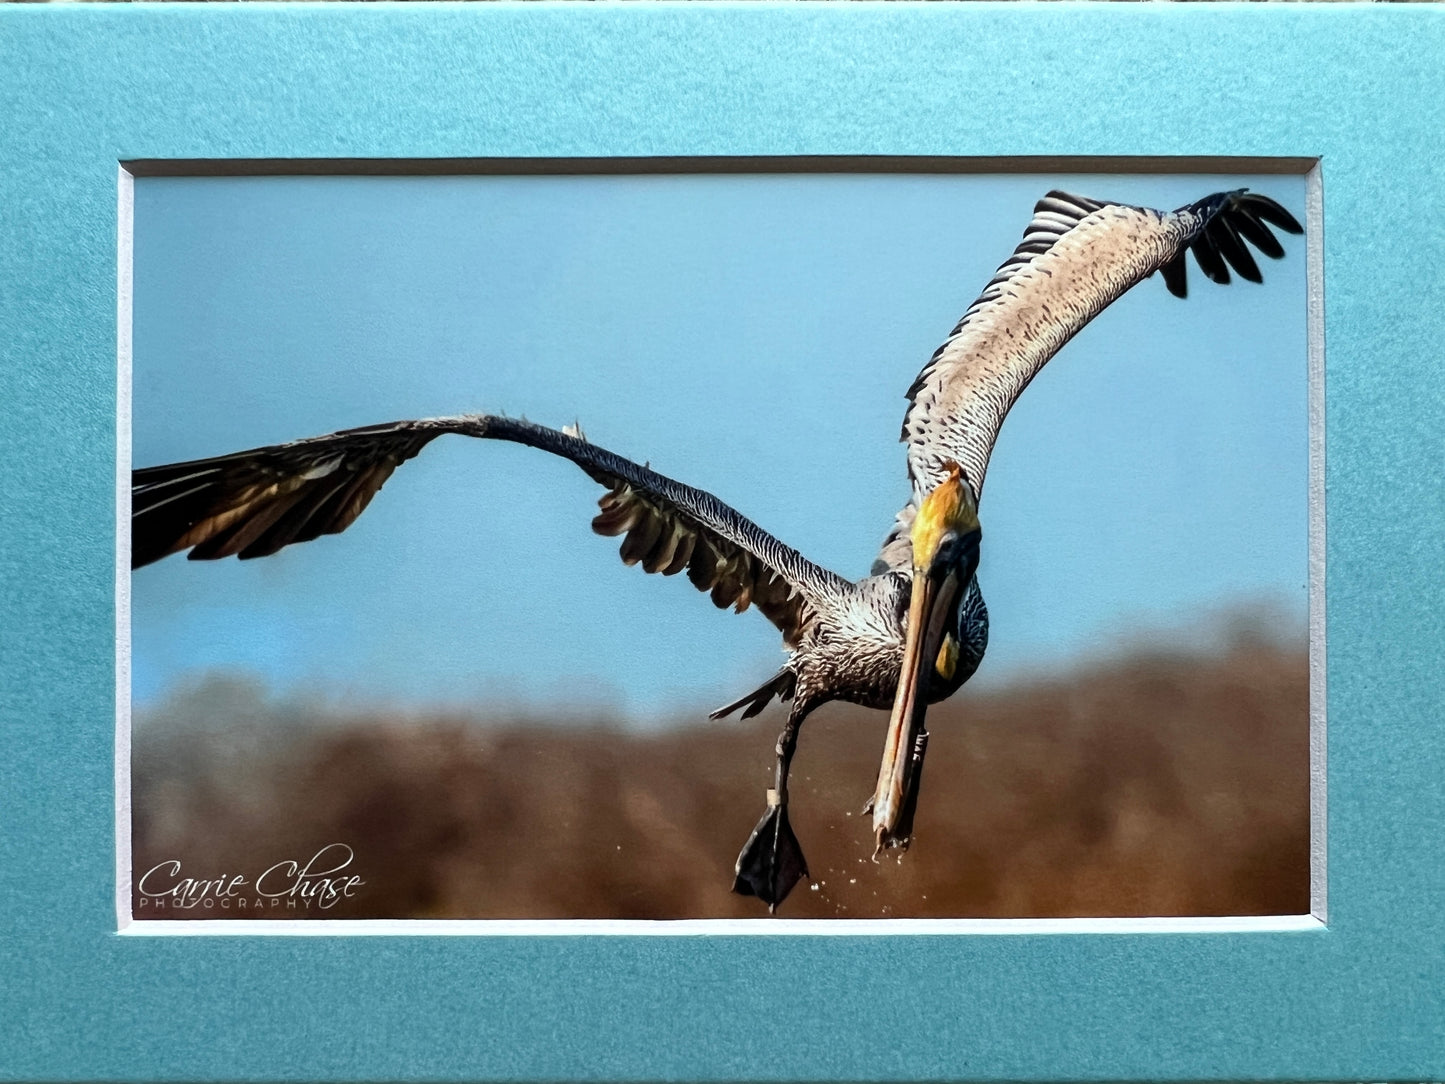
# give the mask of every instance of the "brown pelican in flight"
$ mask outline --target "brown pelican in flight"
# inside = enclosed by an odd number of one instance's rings
[[[1215,194],[1169,213],[1052,191],[1038,202],[1023,238],[912,384],[902,430],[912,491],[868,576],[853,583],[813,563],[713,496],[591,444],[578,429],[557,430],[497,415],[463,415],[374,425],[208,459],[135,470],[132,493],[132,566],[139,567],[186,549],[191,559],[255,558],[350,527],[395,469],[444,433],[513,441],[570,459],[605,489],[593,527],[600,535],[622,535],[621,558],[651,573],[681,574],[720,607],[756,608],[778,628],[790,653],[782,669],[753,691],[712,714],[754,716],[774,698],[789,702],[765,813],[738,857],[734,890],[776,907],[807,872],[802,850],[788,822],[789,770],[802,720],[821,704],[838,699],[891,710],[879,777],[870,805],[877,848],[908,846],[927,741],[925,707],[949,696],[974,674],[986,650],[987,614],[976,579],[981,533],[977,513],[988,461],[1005,416],[1031,379],[1076,332],[1131,287],[1159,270],[1171,294],[1186,297],[1186,256],[1191,249],[1203,273],[1217,284],[1230,282],[1230,269],[1254,283],[1262,279],[1249,245],[1273,259],[1285,253],[1269,227],[1300,234],[1300,224],[1276,202],[1243,189]]]

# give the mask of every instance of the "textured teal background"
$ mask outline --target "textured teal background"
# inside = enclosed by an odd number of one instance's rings
[[[1439,1079],[1445,1075],[1445,687],[1443,673],[1445,229],[1439,198],[1445,175],[1445,11],[1432,7],[1045,6],[388,6],[186,6],[0,10],[0,664],[0,1073],[9,1078],[330,1079]],[[130,938],[114,933],[113,722],[116,166],[131,158],[816,154],[1321,155],[1325,197],[1330,774],[1329,930],[1290,933],[840,938]]]

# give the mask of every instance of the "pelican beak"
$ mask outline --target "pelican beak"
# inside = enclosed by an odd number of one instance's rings
[[[877,851],[894,846],[907,846],[911,823],[899,832],[900,822],[911,822],[911,814],[904,818],[914,796],[921,759],[921,747],[915,752],[927,707],[927,689],[935,665],[941,665],[940,650],[944,643],[946,622],[978,564],[979,533],[975,528],[959,540],[965,548],[962,566],[953,563],[941,570],[915,569],[901,668],[872,807]],[[944,676],[952,677],[952,659]]]

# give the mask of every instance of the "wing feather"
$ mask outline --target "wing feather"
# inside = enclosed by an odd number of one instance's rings
[[[1231,219],[1231,223],[1243,238],[1271,259],[1281,259],[1285,254],[1284,248],[1266,225],[1255,217],[1247,205],[1241,205],[1236,215]]]
[[[718,606],[742,611],[754,605],[781,630],[788,645],[795,646],[816,614],[854,590],[850,583],[811,562],[708,493],[684,485],[590,443],[577,432],[562,432],[519,420],[487,415],[466,415],[366,427],[220,457],[136,470],[132,490],[132,565],[137,568],[186,549],[193,560],[270,556],[285,546],[345,530],[357,519],[394,471],[437,437],[449,433],[519,442],[571,460],[605,488],[592,528],[599,534],[621,536],[620,554],[625,564],[640,564],[646,572],[674,575],[686,569],[689,580]]]
[[[1186,253],[1192,251],[1206,277],[1227,285],[1231,267],[1243,278],[1257,282],[1263,278],[1246,242],[1273,259],[1285,254],[1269,226],[1291,233],[1304,232],[1292,215],[1272,199],[1243,189],[1215,194],[1170,213],[1052,191],[1037,203],[1020,245],[1002,265],[911,385],[901,438],[907,443],[912,495],[885,541],[874,571],[908,567],[908,526],[918,502],[946,477],[949,462],[957,462],[976,491],[981,493],[991,451],[1008,410],[1046,362],[1099,312],[1152,272],[1161,271],[1168,290],[1177,297],[1187,297]]]

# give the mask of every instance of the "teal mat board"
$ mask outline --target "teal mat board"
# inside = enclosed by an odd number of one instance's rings
[[[1430,5],[719,5],[142,5],[0,9],[0,668],[0,1075],[7,1079],[334,1080],[968,1080],[1439,1079],[1445,1076],[1445,628],[1445,482],[1440,469],[1445,388],[1445,137],[1445,11]],[[124,161],[792,155],[1319,158],[1323,185],[1328,651],[1328,916],[1320,928],[1238,932],[894,936],[168,937],[118,934],[115,905],[117,172]]]

